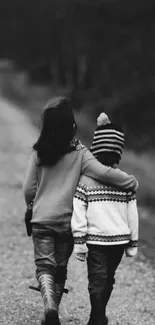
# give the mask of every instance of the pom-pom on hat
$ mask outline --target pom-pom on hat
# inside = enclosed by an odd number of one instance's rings
[[[90,150],[95,157],[104,152],[114,152],[118,154],[121,159],[122,152],[124,147],[124,134],[120,127],[113,123],[109,120],[108,115],[103,112],[104,113],[101,113],[97,119],[97,127],[94,133],[93,141]]]
[[[109,123],[111,123],[106,113],[102,112],[104,113],[101,113],[97,119],[97,126],[100,126],[105,125]]]

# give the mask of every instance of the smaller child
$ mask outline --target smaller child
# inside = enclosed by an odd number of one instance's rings
[[[115,283],[115,272],[121,261],[124,251],[128,257],[137,255],[138,235],[138,216],[135,193],[123,190],[117,187],[106,184],[104,185],[97,181],[87,176],[82,175],[74,196],[73,205],[73,214],[71,223],[72,227],[72,231],[74,238],[74,251],[79,260],[84,261],[87,255],[88,277],[89,283],[88,287],[91,305],[91,313],[88,325],[108,325],[108,320],[106,313],[106,307]],[[101,113],[97,121],[97,128],[94,134],[93,142],[91,147],[91,151],[96,158],[104,165],[115,167],[120,161],[124,144],[124,135],[120,127],[110,122],[109,118],[105,113]]]

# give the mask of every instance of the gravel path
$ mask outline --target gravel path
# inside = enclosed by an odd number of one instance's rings
[[[39,293],[32,291],[28,289],[29,284],[36,284],[35,277],[35,270],[33,262],[33,251],[31,239],[26,236],[23,220],[25,206],[23,198],[21,195],[21,186],[26,165],[30,155],[32,145],[36,137],[36,131],[32,126],[28,117],[16,107],[1,98],[0,105],[0,251],[1,255],[0,262],[0,281],[1,285],[0,304],[0,325],[7,325],[5,324],[13,325],[40,324],[40,320],[43,310],[42,301]],[[142,251],[140,247],[138,258],[129,259],[124,257],[116,276],[116,284],[108,307],[109,325],[155,325],[155,320],[154,314],[155,310],[155,283],[154,279],[155,273],[153,265],[148,258],[146,259],[143,254],[144,246]],[[86,324],[89,312],[89,303],[87,291],[87,278],[86,265],[75,260],[72,255],[69,265],[69,269],[67,285],[69,291],[69,295],[64,295],[61,306],[61,321],[62,325],[72,324]],[[147,240],[145,243],[145,249],[147,249]],[[147,217],[148,211],[143,214]]]

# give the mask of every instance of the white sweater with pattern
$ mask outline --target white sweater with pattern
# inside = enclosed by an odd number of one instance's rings
[[[81,177],[74,196],[73,203],[73,213],[71,223],[74,240],[74,244],[76,245],[76,253],[85,252],[85,244],[108,245],[128,244],[131,247],[137,247],[138,243],[138,223],[139,225],[137,206],[135,194],[132,191],[128,192],[116,187],[109,185],[104,185],[95,180],[83,175]]]

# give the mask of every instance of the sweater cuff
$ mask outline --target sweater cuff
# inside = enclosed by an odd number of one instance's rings
[[[84,236],[80,236],[74,237],[74,244],[82,244],[86,243],[86,235],[82,235]]]
[[[130,240],[130,242],[126,245],[129,247],[138,247],[138,240]]]

